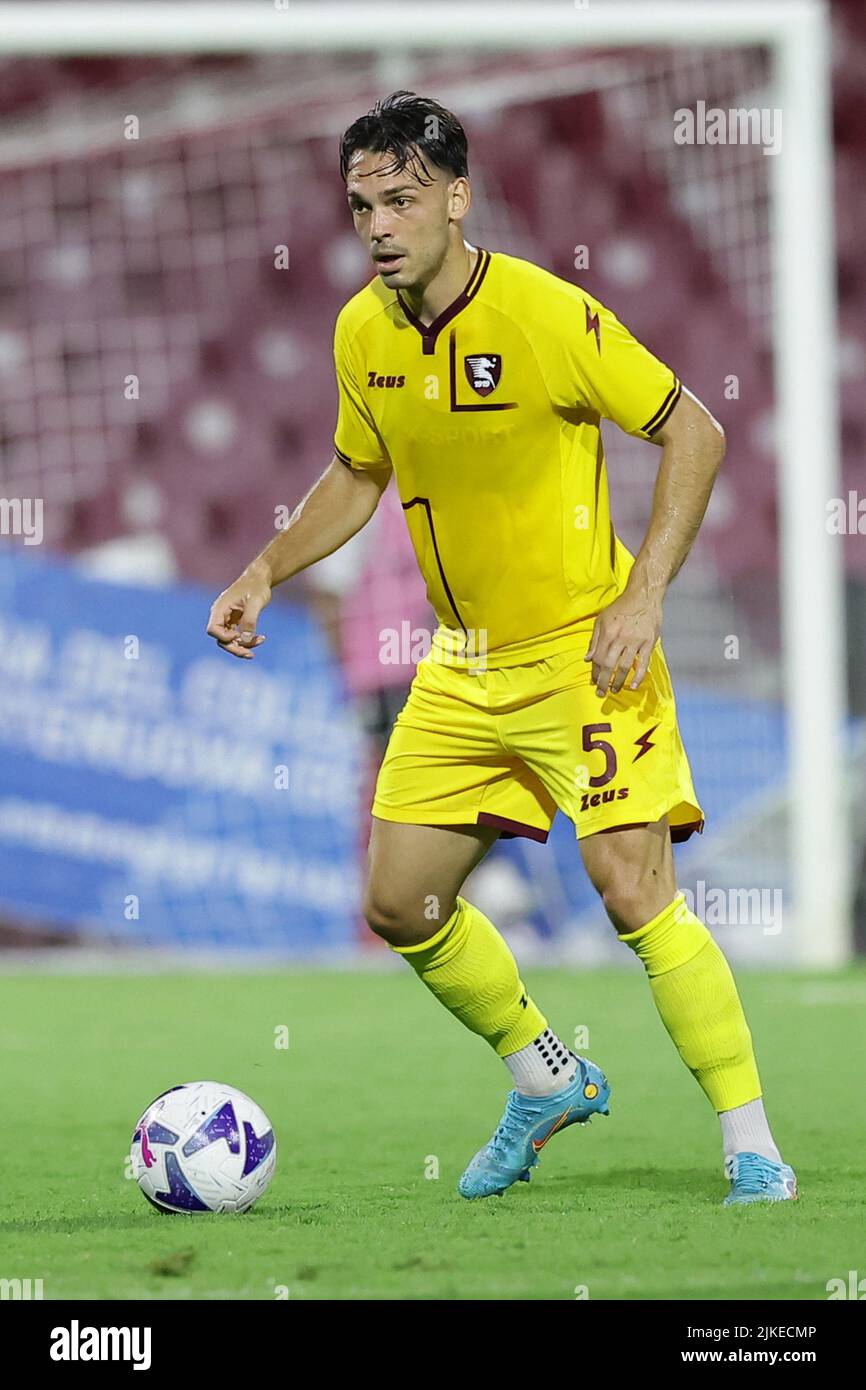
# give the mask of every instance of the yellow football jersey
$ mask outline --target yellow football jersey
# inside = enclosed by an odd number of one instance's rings
[[[532,661],[585,643],[596,615],[623,590],[634,557],[614,534],[600,429],[602,417],[612,419],[626,432],[647,439],[665,423],[682,389],[673,371],[653,355],[593,295],[529,262],[480,249],[464,291],[428,327],[419,322],[401,296],[376,278],[346,304],[337,318],[334,350],[340,398],[334,451],[345,464],[359,470],[391,463],[416,554],[439,625],[434,636],[434,656],[447,664],[501,667]]]

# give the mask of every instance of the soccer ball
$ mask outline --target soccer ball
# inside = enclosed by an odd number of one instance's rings
[[[176,1086],[158,1096],[147,1108],[136,1125],[131,1144],[132,1173],[146,1199],[160,1211],[172,1213],[243,1212],[261,1196],[273,1177],[276,1161],[276,1144],[273,1128],[261,1108],[242,1091],[222,1083],[203,1081]]]

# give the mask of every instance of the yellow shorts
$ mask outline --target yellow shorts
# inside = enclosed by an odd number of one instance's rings
[[[703,818],[677,724],[674,694],[660,641],[656,643],[647,674],[638,690],[598,697],[583,650],[570,650],[524,665],[484,670],[457,669],[427,656],[420,661],[406,701],[395,722],[377,780],[371,813],[381,819],[403,823],[443,825],[483,824],[499,828],[505,836],[519,835],[545,842],[558,808],[574,822],[578,839],[614,828],[648,824],[667,814],[675,842],[703,829]]]

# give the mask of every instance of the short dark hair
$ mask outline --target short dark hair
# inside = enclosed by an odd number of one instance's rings
[[[421,184],[433,182],[424,159],[457,177],[468,176],[467,138],[462,125],[455,115],[433,99],[421,97],[410,91],[399,90],[380,101],[365,115],[357,119],[344,133],[340,142],[340,171],[345,182],[351,160],[357,151],[366,150],[375,153],[390,153],[394,155],[393,172],[401,172],[408,167]]]

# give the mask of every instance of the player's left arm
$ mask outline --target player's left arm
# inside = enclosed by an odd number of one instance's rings
[[[646,675],[652,651],[661,633],[663,602],[667,587],[686,559],[700,527],[725,450],[725,436],[721,426],[695,396],[684,389],[663,425],[650,436],[663,449],[655,488],[650,523],[623,592],[598,615],[586,659],[592,661],[592,675],[599,695],[619,692],[628,679],[629,689],[637,689]]]

